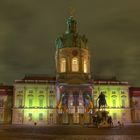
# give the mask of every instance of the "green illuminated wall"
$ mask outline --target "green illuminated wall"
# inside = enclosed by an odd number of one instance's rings
[[[95,85],[94,88],[94,92],[93,90],[94,96],[94,101],[95,103],[101,91],[102,92],[104,93],[106,97],[107,105],[109,107],[121,108],[122,107],[129,107],[129,95],[128,86],[114,85]],[[113,104],[113,99],[117,100],[116,101],[116,105],[114,107]],[[123,105],[123,101],[125,98],[125,102]]]
[[[53,123],[52,121],[56,121],[55,117],[56,115],[56,99],[55,94],[56,96],[55,89],[55,85],[53,84],[36,84],[38,83],[33,84],[27,83],[29,84],[22,83],[15,85],[14,99],[13,118],[13,123],[17,123],[32,124],[35,122],[38,122],[39,124],[39,121],[43,123],[45,122],[45,124],[50,122]]]
[[[130,115],[131,117],[130,112],[129,95],[128,85],[113,85],[105,84],[107,85],[101,84],[95,84],[94,87],[93,94],[94,102],[93,100],[94,104],[94,108],[98,108],[98,104],[97,99],[101,91],[102,92],[105,94],[107,104],[107,108],[106,109],[109,113],[109,115],[111,115],[113,119],[117,121],[119,120],[123,121],[127,121],[129,122],[131,120]]]

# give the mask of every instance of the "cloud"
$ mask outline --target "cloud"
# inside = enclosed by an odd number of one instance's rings
[[[64,33],[66,26],[66,19],[68,16],[68,11],[71,6],[75,7],[76,11],[75,17],[77,18],[78,24],[78,30],[80,34],[86,34],[89,41],[89,47],[91,55],[91,64],[92,74],[95,75],[108,76],[106,75],[112,76],[116,75],[119,79],[128,81],[131,84],[136,85],[140,85],[140,81],[138,77],[140,77],[140,60],[140,54],[139,56],[140,48],[140,33],[139,35],[140,29],[140,18],[140,1],[134,0],[132,3],[132,0],[119,0],[115,1],[109,0],[89,0],[85,1],[75,0],[68,1],[62,0],[63,1],[45,0],[40,1],[34,0],[27,1],[29,0],[20,1],[16,0],[10,1],[1,0],[0,5],[0,14],[1,18],[0,25],[0,73],[2,73],[0,76],[1,82],[12,83],[14,79],[21,79],[25,73],[44,73],[48,74],[55,75],[55,49],[54,42],[57,37]]]

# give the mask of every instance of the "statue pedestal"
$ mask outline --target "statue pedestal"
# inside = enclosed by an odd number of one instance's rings
[[[93,120],[93,125],[96,127],[110,127],[111,126],[109,122],[110,121],[108,121],[110,116],[108,116],[108,112],[104,110],[99,111],[101,110],[97,111],[94,113]]]

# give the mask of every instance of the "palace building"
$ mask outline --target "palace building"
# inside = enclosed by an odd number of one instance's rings
[[[45,75],[26,75],[23,79],[19,80],[15,80],[13,87],[0,86],[0,123],[11,122],[12,120],[12,124],[22,124],[57,125],[67,124],[68,125],[74,125],[93,124],[93,116],[95,112],[99,111],[98,97],[101,92],[105,95],[106,103],[106,107],[99,110],[106,110],[113,120],[114,124],[119,121],[125,124],[132,122],[139,122],[140,110],[138,105],[140,96],[140,88],[133,88],[126,82],[119,81],[114,78],[112,79],[106,79],[98,78],[96,79],[92,78],[90,70],[90,52],[88,47],[88,43],[87,39],[85,35],[79,35],[77,28],[77,22],[73,16],[70,16],[66,21],[67,27],[66,31],[60,36],[56,39],[55,44],[56,51],[55,54],[56,72],[56,76],[52,77]]]

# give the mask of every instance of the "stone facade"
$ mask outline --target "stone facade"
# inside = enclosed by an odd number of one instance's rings
[[[120,82],[115,79],[116,80],[100,80],[94,81],[94,92],[93,90],[94,96],[94,107],[97,111],[98,107],[98,97],[101,92],[103,92],[105,95],[107,106],[106,104],[106,109],[109,113],[110,117],[111,115],[114,123],[115,124],[119,121],[124,123],[126,124],[131,122],[131,110],[130,103],[129,90],[129,86],[127,82]]]
[[[13,110],[12,123],[15,124],[35,124],[33,123],[41,124],[45,125],[56,124],[56,106],[55,79],[53,78],[44,77],[36,76],[38,77],[30,76],[26,76],[23,80],[19,80],[15,81],[14,88],[14,97]]]

